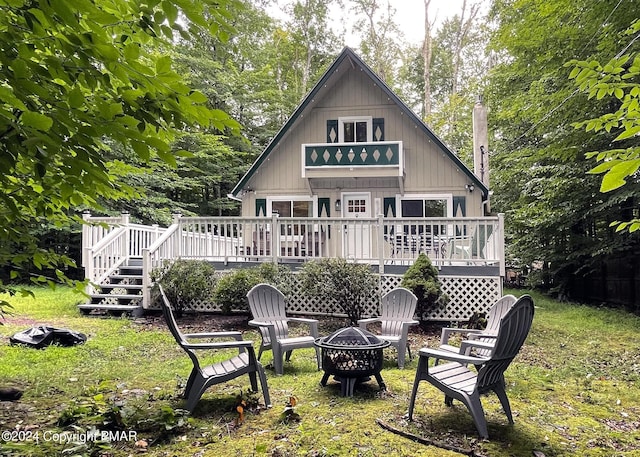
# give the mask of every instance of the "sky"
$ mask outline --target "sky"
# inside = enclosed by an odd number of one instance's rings
[[[405,35],[405,39],[411,44],[420,45],[424,37],[424,0],[390,0],[391,6],[396,9],[395,17],[395,21],[401,28]],[[463,0],[431,0],[430,8],[430,21],[436,20],[435,27],[438,28],[441,23],[446,19],[460,13],[463,2]],[[335,24],[334,30],[339,31],[344,26],[348,32],[349,26],[345,23],[340,23],[340,21],[345,21],[344,13],[340,13],[336,12]],[[354,36],[347,33],[345,45],[356,48],[360,42]],[[276,17],[281,17],[282,13],[282,7],[278,8],[269,8],[270,13]],[[289,2],[286,0],[279,0],[278,2],[281,6]],[[487,1],[485,0],[468,0],[468,4],[477,1]],[[380,3],[386,5],[386,3],[382,2]]]
[[[391,4],[396,10],[396,23],[398,23],[405,34],[407,41],[412,44],[421,44],[424,38],[424,0],[391,0]],[[436,29],[446,19],[460,13],[463,2],[463,0],[432,0],[429,8],[430,16],[430,21],[436,20]]]

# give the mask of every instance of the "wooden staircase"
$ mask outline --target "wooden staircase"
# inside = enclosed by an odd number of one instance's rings
[[[100,290],[95,293],[91,294],[90,299],[87,303],[78,305],[79,310],[84,314],[130,314],[134,316],[142,315],[143,311],[142,304],[143,275],[142,264],[142,259],[134,257],[129,259],[126,263],[120,266],[117,271],[109,276],[107,280],[99,285]]]

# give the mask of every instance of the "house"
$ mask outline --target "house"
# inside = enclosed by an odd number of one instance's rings
[[[350,48],[346,47],[229,195],[241,201],[243,217],[266,216],[276,212],[282,217],[374,217],[382,213],[385,217],[484,217],[484,204],[488,198],[488,188],[388,87]]]
[[[170,228],[150,230],[127,222],[96,235],[87,227],[84,261],[89,269],[88,278],[99,284],[139,257],[142,274],[143,307],[148,305],[149,272],[163,261],[177,257],[207,259],[222,268],[236,268],[263,261],[286,262],[294,266],[314,258],[337,257],[368,263],[385,278],[383,288],[395,287],[406,269],[421,252],[425,252],[439,269],[444,288],[452,299],[452,310],[440,310],[437,318],[452,320],[468,318],[471,313],[491,304],[501,295],[504,265],[502,216],[486,216],[489,195],[486,164],[480,162],[478,177],[435,135],[351,49],[345,48],[228,196],[242,202],[242,215],[236,218],[185,218],[177,216]],[[303,313],[311,311],[303,304],[293,311]]]

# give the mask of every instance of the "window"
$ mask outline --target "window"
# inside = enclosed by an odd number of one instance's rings
[[[357,142],[371,142],[373,137],[372,121],[372,117],[346,117],[338,119],[338,141],[342,143]]]
[[[403,199],[401,202],[401,217],[414,217],[418,218],[427,217],[447,217],[447,200],[441,199]]]
[[[280,217],[313,217],[313,211],[312,213],[313,206],[312,201],[282,200],[284,201],[272,201],[271,205],[272,207],[272,213],[277,212]]]
[[[313,217],[313,201],[309,200],[273,200],[271,203],[271,212],[276,213],[281,217]],[[305,229],[305,225],[295,224],[292,226],[288,225],[285,233],[285,226],[283,225],[281,229],[283,235],[292,235],[304,234]]]
[[[367,211],[366,208],[366,200],[362,199],[348,199],[347,204],[347,209],[348,213],[364,213]]]
[[[431,217],[435,218],[452,217],[452,196],[428,195],[422,196],[411,196],[411,198],[405,198],[400,200],[401,217],[406,218],[418,218]],[[404,227],[404,232],[413,234],[432,233],[432,228],[431,224],[411,224]],[[446,225],[433,225],[433,234],[437,235],[446,233]]]

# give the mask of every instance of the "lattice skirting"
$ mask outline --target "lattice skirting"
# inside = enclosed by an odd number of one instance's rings
[[[450,321],[468,321],[474,313],[486,313],[493,303],[502,296],[502,281],[500,277],[468,276],[450,276],[442,275],[438,277],[443,289],[450,299],[447,305],[437,309],[425,317],[429,320]],[[335,303],[323,301],[306,293],[296,275],[294,273],[288,304],[287,312],[293,314],[327,316],[344,316]],[[365,306],[363,317],[378,315],[379,298],[394,288],[399,286],[402,280],[402,275],[381,275],[378,288],[372,295],[369,301]],[[193,303],[188,309],[197,312],[220,312],[222,308],[219,304],[207,301]],[[216,276],[222,273],[216,271]]]

